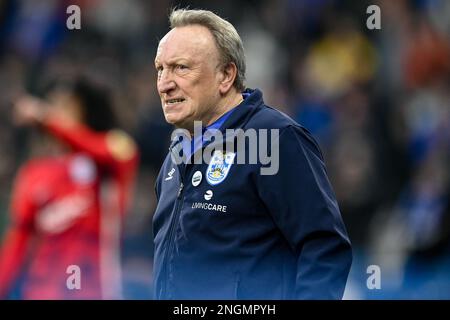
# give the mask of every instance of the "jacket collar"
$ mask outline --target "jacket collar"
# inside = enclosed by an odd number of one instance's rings
[[[247,96],[241,104],[236,107],[234,111],[229,117],[222,125],[220,129],[224,134],[226,129],[235,129],[242,128],[248,121],[251,117],[259,108],[263,103],[263,96],[262,92],[258,89],[247,89],[242,93]]]
[[[242,92],[245,98],[235,109],[219,128],[226,140],[233,139],[235,136],[226,136],[226,129],[239,129],[245,126],[249,120],[258,110],[264,104],[262,92],[258,89],[251,89],[247,88]],[[169,151],[172,152],[179,153],[182,146],[181,141],[182,137],[181,136],[177,138],[179,139],[174,139],[169,147]],[[210,144],[212,141],[207,141],[203,146],[203,148]]]

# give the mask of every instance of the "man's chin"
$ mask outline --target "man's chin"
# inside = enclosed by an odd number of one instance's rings
[[[188,129],[188,131],[190,127],[193,127],[193,124],[188,121],[184,120],[186,119],[181,119],[178,117],[173,117],[169,115],[168,114],[165,118],[167,123],[168,123],[176,127],[177,128],[184,129]]]
[[[180,123],[180,118],[170,114],[166,114],[165,117],[166,122],[172,125],[177,126],[178,123]]]

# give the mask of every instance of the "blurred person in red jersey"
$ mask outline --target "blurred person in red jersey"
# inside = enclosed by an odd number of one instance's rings
[[[22,126],[36,126],[52,140],[53,152],[42,157],[34,157],[21,167],[14,183],[10,212],[10,224],[0,248],[0,298],[11,298],[11,291],[21,278],[20,299],[121,299],[120,245],[123,220],[130,198],[139,157],[137,148],[132,138],[117,128],[115,116],[106,91],[82,78],[71,82],[57,82],[48,89],[45,100],[30,96],[24,96],[17,100],[14,107],[15,124]]]

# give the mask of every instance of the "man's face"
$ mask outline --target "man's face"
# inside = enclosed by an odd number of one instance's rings
[[[167,122],[192,131],[194,120],[202,121],[205,127],[214,115],[215,109],[221,98],[219,87],[221,76],[219,65],[219,54],[212,35],[208,29],[199,25],[191,25],[172,29],[160,42],[155,60],[155,64],[158,74],[157,87],[161,100],[164,114]]]

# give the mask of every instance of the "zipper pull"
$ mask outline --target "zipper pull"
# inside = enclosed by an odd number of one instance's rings
[[[184,185],[181,181],[180,186],[178,192],[177,198],[179,199],[181,195],[182,191],[184,187]]]

